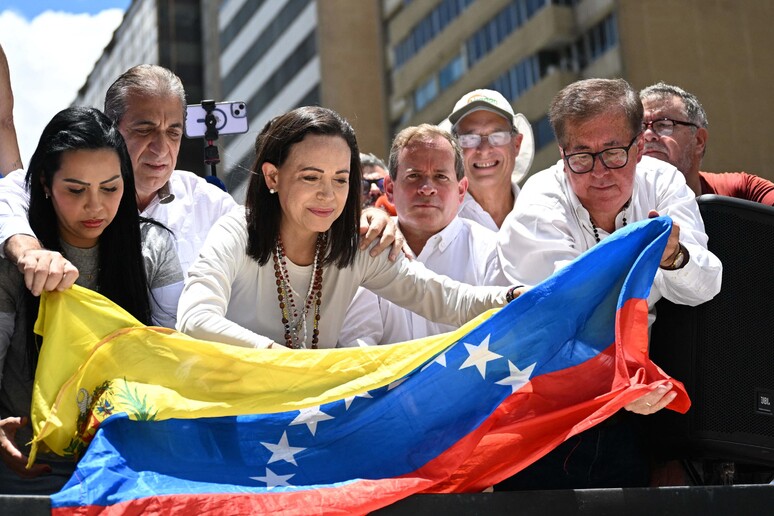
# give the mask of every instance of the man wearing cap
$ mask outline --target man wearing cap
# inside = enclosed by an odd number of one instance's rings
[[[459,212],[461,217],[473,220],[494,231],[498,231],[507,215],[513,208],[519,192],[518,182],[526,176],[534,155],[534,141],[531,127],[524,114],[514,114],[512,106],[498,91],[481,89],[467,93],[456,104],[453,111],[441,126],[451,131],[458,140],[463,151],[465,174],[469,182],[469,188]]]
[[[713,194],[739,198],[774,206],[774,183],[763,178],[744,172],[715,173],[700,171],[701,163],[705,153],[708,137],[708,125],[706,113],[696,96],[678,87],[661,82],[640,90],[640,96],[645,110],[643,126],[644,154],[670,163],[682,172],[688,185],[696,195]]]

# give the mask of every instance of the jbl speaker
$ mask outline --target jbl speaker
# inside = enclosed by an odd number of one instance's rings
[[[698,202],[709,239],[708,247],[723,263],[722,291],[713,299],[696,307],[677,305],[663,299],[656,305],[656,320],[651,331],[650,355],[654,362],[676,379],[684,383],[693,403],[685,416],[666,410],[648,418],[651,435],[672,458],[702,458],[774,466],[774,207],[733,198],[710,195],[699,197]]]

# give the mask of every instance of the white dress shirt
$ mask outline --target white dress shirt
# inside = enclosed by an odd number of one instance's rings
[[[561,159],[557,164],[532,176],[523,187],[514,210],[505,220],[498,237],[498,253],[504,274],[512,282],[533,285],[539,283],[596,244],[589,214],[570,187]],[[673,271],[658,269],[648,301],[651,308],[658,299],[664,297],[675,303],[695,306],[713,298],[721,290],[722,266],[720,260],[707,249],[707,237],[693,191],[688,188],[683,175],[671,164],[645,156],[637,165],[631,202],[616,218],[616,228],[622,227],[624,216],[628,222],[647,219],[650,209],[670,217],[680,226],[680,241],[689,252],[690,258],[685,267]],[[598,227],[599,238],[604,239],[610,234]],[[651,314],[650,323],[656,318]]]
[[[265,348],[273,342],[284,343],[284,330],[281,311],[278,304],[276,278],[272,259],[262,266],[246,253],[247,231],[244,210],[241,206],[220,219],[211,232],[197,259],[190,269],[178,308],[178,329],[196,338],[247,347]],[[508,288],[466,285],[433,273],[416,261],[410,261],[403,255],[395,262],[389,261],[387,252],[372,258],[367,250],[358,252],[352,265],[341,269],[331,264],[323,268],[322,292],[319,327],[319,348],[336,347],[340,330],[347,310],[359,286],[366,287],[398,304],[437,321],[459,326],[488,309],[504,306]],[[299,266],[286,259],[287,268],[294,291],[307,293],[314,266]],[[307,348],[311,345],[313,319],[310,313],[305,322]]]
[[[458,216],[475,222],[494,232],[498,232],[500,230],[492,217],[473,197],[468,189],[458,210]],[[513,182],[512,187],[514,202],[519,197],[520,188],[517,183]]]
[[[448,226],[428,240],[416,259],[434,272],[445,275],[455,280],[472,285],[507,285],[500,271],[496,251],[496,233],[471,220],[455,217]],[[432,322],[409,310],[400,307],[364,288],[360,288],[349,307],[339,337],[339,344],[345,346],[357,345],[362,346],[401,342],[452,331],[460,326]]]
[[[160,222],[173,232],[179,261],[184,275],[196,258],[210,228],[220,217],[233,209],[237,204],[230,195],[191,172],[175,170],[160,194],[156,196],[140,215]],[[7,239],[16,234],[34,235],[27,218],[27,208],[29,204],[29,194],[24,184],[25,171],[17,169],[0,182],[0,253],[2,253]],[[168,197],[171,193],[175,198]]]

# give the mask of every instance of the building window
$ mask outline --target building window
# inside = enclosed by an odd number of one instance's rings
[[[440,71],[438,75],[439,83],[439,90],[442,91],[446,89],[453,84],[463,75],[465,68],[463,55],[459,55],[454,58],[445,66]]]
[[[416,90],[414,96],[415,111],[419,111],[425,107],[425,106],[438,96],[438,84],[435,76],[433,76]]]
[[[533,55],[515,65],[500,76],[488,87],[500,92],[508,99],[513,102],[534,86],[541,78],[539,60],[538,55]]]
[[[470,67],[483,58],[539,11],[548,4],[545,0],[515,0],[499,12],[488,22],[471,36],[466,43],[468,62]]]
[[[535,145],[535,150],[538,151],[547,145],[555,143],[555,139],[548,116],[548,114],[536,122],[531,124],[533,129]]]
[[[393,49],[396,70],[400,68],[430,42],[452,22],[464,12],[476,0],[443,0],[440,4],[414,26],[406,37],[395,45]]]

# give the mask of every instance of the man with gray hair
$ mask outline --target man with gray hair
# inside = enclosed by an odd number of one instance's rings
[[[700,171],[701,163],[706,152],[708,137],[708,125],[707,116],[704,109],[696,96],[676,86],[660,82],[640,91],[639,95],[644,107],[643,133],[644,145],[644,154],[670,163],[683,173],[688,185],[696,195],[715,194],[740,198],[769,205],[774,205],[774,183],[760,177],[744,172],[713,173]]]
[[[143,64],[129,69],[112,84],[106,93],[105,112],[117,125],[126,142],[134,172],[138,206],[141,216],[158,220],[173,232],[182,269],[186,271],[195,258],[213,222],[236,206],[232,197],[191,172],[174,170],[183,134],[186,102],[184,88],[179,78],[169,70],[160,66]],[[26,219],[27,196],[23,171],[12,172],[0,187],[0,250],[24,272],[27,285],[36,296],[43,290],[67,289],[77,278],[77,270],[61,255],[41,248]]]
[[[179,261],[184,274],[196,258],[213,222],[237,206],[232,197],[194,173],[175,169],[184,129],[186,106],[185,92],[181,81],[172,71],[157,65],[143,64],[131,68],[119,77],[108,89],[105,100],[105,114],[115,121],[127,145],[134,172],[138,207],[142,217],[152,218],[168,227],[174,235]],[[26,208],[30,200],[24,184],[24,171],[13,172],[0,183],[0,253],[17,265],[24,273],[26,286],[37,296],[44,290],[63,290],[70,287],[78,276],[78,270],[59,253],[42,249],[26,218]],[[373,220],[361,245],[366,246],[384,230],[377,252],[384,251],[393,240],[393,228],[383,229],[389,222],[389,216],[370,215]],[[403,240],[398,238],[392,248],[391,256],[397,256]]]

